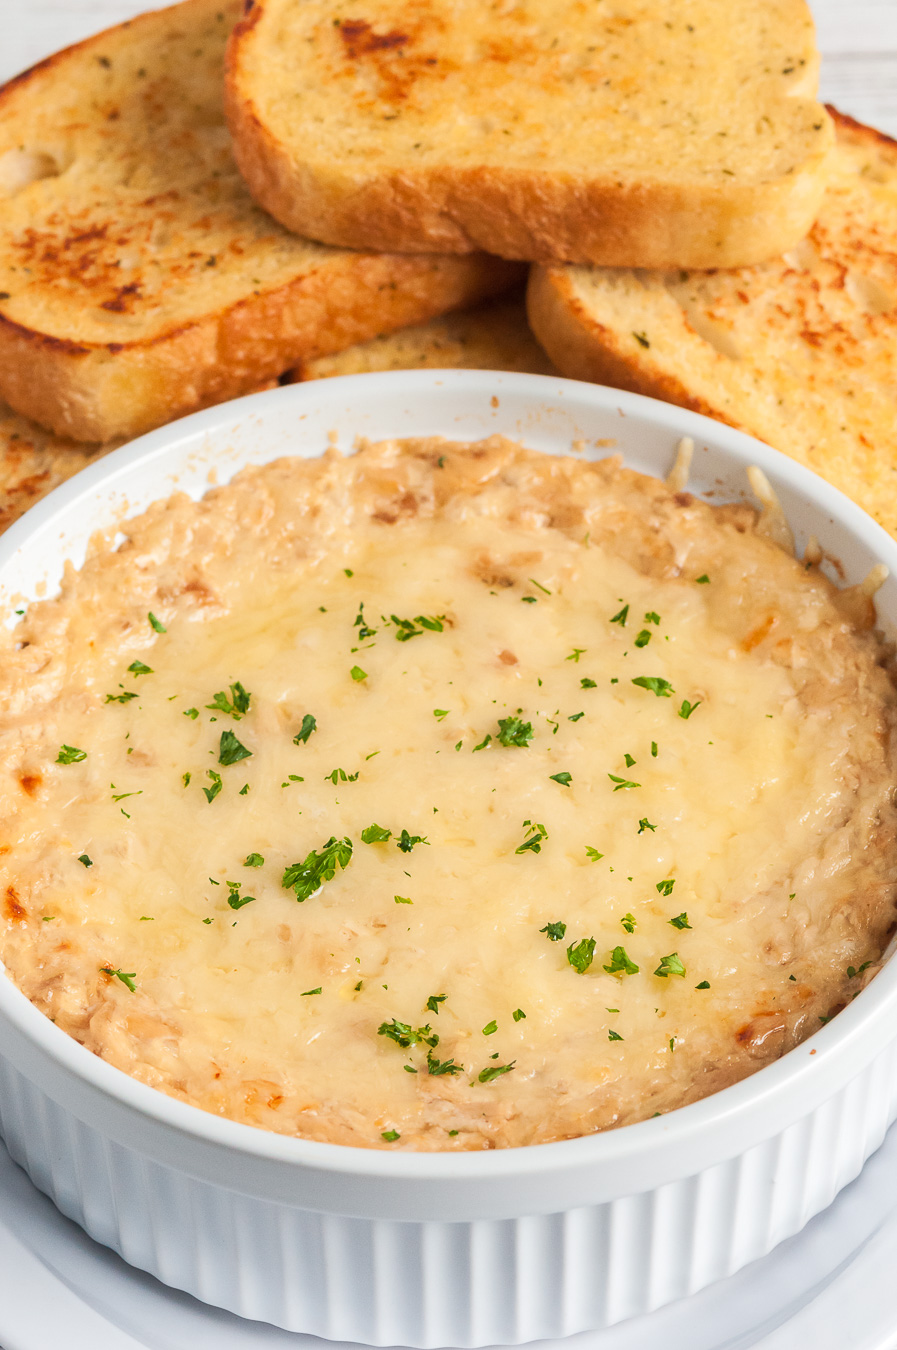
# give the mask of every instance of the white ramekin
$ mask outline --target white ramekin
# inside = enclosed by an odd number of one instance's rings
[[[157,1093],[96,1058],[46,1020],[0,973],[0,1129],[12,1155],[64,1212],[134,1265],[212,1304],[292,1330],[363,1343],[423,1347],[511,1344],[609,1326],[691,1293],[763,1255],[827,1205],[881,1142],[897,1111],[897,967],[891,961],[854,1002],[804,1044],[744,1082],[671,1114],[605,1134],[521,1149],[448,1155],[371,1151],[286,1138],[213,1116]],[[767,471],[801,543],[814,534],[854,582],[883,560],[897,577],[897,544],[858,508],[811,472],[746,436],[683,410],[619,391],[548,377],[461,371],[419,371],[349,377],[279,389],[192,416],[117,451],[55,491],[0,538],[0,606],[54,591],[65,559],[81,562],[92,531],[115,529],[125,517],[177,488],[197,496],[247,463],[322,452],[332,429],[347,450],[359,434],[375,438],[434,433],[467,440],[499,431],[545,451],[562,452],[581,439],[590,457],[609,453],[594,443],[612,438],[628,465],[664,475],[680,435],[693,436],[697,446],[690,488],[719,500],[743,495],[750,463]],[[897,632],[897,582],[889,580],[877,597],[882,624]]]

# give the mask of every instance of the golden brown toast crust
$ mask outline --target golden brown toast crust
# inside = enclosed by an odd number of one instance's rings
[[[762,261],[794,243],[808,231],[822,198],[831,133],[824,111],[789,85],[791,118],[801,109],[801,128],[781,128],[782,140],[795,139],[793,162],[739,174],[719,164],[678,176],[659,170],[639,175],[601,166],[600,155],[588,173],[559,168],[540,147],[530,160],[477,150],[462,158],[435,154],[418,163],[412,151],[426,142],[426,117],[411,123],[424,140],[366,163],[362,154],[347,159],[335,139],[326,156],[316,151],[314,126],[300,121],[293,137],[284,130],[287,95],[270,108],[265,79],[273,47],[287,31],[281,0],[246,0],[246,14],[233,32],[227,55],[226,107],[238,164],[256,199],[289,228],[332,244],[410,251],[424,248],[459,253],[482,247],[505,257],[537,261],[572,261],[631,266],[726,266]],[[344,137],[379,125],[384,139],[430,99],[434,82],[470,77],[459,61],[440,49],[452,36],[445,10],[429,0],[402,7],[402,27],[389,27],[395,6],[378,0],[376,26],[337,0],[315,7],[340,16],[328,20],[330,32],[343,35],[343,62],[308,25],[308,70],[298,73],[289,115],[298,117],[313,83],[329,89],[345,122]],[[511,45],[481,62],[492,70],[507,68],[534,99],[545,91],[544,57]],[[796,77],[812,85],[807,54],[782,68],[783,84]],[[499,121],[510,96],[500,82],[491,104]],[[550,103],[551,115],[577,117],[576,109]],[[511,25],[504,13],[492,17],[496,32]],[[529,87],[530,63],[537,65],[536,88]],[[455,114],[465,115],[460,91]],[[593,72],[576,72],[580,85]],[[796,7],[784,6],[794,24]],[[306,7],[294,6],[296,23]]]
[[[289,234],[253,203],[233,163],[221,102],[221,73],[226,35],[239,10],[238,0],[189,0],[168,10],[152,12],[49,58],[0,89],[0,393],[19,411],[78,441],[100,441],[139,433],[184,413],[246,393],[298,362],[494,294],[519,278],[519,269],[486,257],[384,256],[324,248]]]
[[[528,290],[529,323],[563,374],[626,389],[687,407],[756,436],[812,468],[849,495],[897,537],[897,252],[897,141],[829,107],[838,134],[831,184],[818,219],[806,240],[784,256],[753,268],[688,274],[555,268],[533,268]]]

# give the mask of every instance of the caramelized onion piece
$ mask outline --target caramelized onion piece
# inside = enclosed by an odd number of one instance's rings
[[[666,484],[672,492],[679,492],[686,489],[694,451],[694,440],[689,437],[682,437],[678,443],[676,450],[676,458],[673,466],[666,479]]]

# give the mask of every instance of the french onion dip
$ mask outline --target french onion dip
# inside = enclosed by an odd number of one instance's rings
[[[0,954],[10,976],[43,1013],[94,1053],[143,1082],[208,1111],[285,1134],[364,1147],[429,1150],[502,1148],[568,1138],[662,1114],[743,1078],[813,1034],[873,976],[895,920],[895,692],[871,602],[780,547],[751,505],[712,506],[620,463],[545,456],[496,437],[470,446],[439,440],[393,441],[248,469],[198,502],[174,495],[127,524],[124,544],[97,543],[81,570],[68,569],[58,598],[35,603],[5,638],[0,669]]]

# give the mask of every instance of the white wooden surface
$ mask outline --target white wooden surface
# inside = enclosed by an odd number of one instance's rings
[[[822,98],[856,117],[897,136],[897,0],[809,0],[817,19],[819,43],[823,55]],[[142,0],[0,0],[0,81],[60,47],[153,6]],[[766,0],[741,0],[746,4],[763,4]]]

